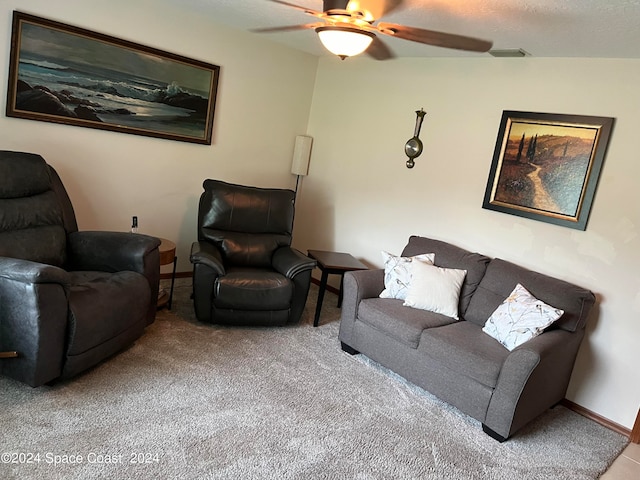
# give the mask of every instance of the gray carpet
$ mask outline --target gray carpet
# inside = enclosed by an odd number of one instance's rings
[[[199,324],[194,320],[189,296],[190,280],[179,280],[172,312],[163,310],[141,339],[128,350],[71,381],[34,389],[5,378],[0,379],[0,452],[39,454],[39,458],[13,455],[17,463],[0,463],[0,479],[178,478],[183,479],[522,479],[597,479],[626,445],[627,439],[563,407],[555,407],[503,445],[483,434],[478,423],[364,358],[342,353],[337,338],[339,315],[333,294],[326,295],[320,328],[311,328],[317,290],[313,285],[302,324],[280,329],[228,328]]]

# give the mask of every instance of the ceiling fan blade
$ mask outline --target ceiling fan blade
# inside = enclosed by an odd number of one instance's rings
[[[420,43],[441,47],[470,51],[483,52],[490,50],[493,44],[489,41],[470,37],[423,29],[396,24],[380,22],[377,26],[379,32],[386,35]]]
[[[272,2],[287,6],[301,11],[307,14],[318,17],[322,16],[322,12],[320,12],[298,5],[284,1],[280,0],[271,0]]]
[[[350,11],[359,11],[364,13],[368,21],[373,21],[381,18],[399,8],[404,2],[404,0],[350,0],[346,9]]]
[[[307,29],[312,29],[325,24],[321,22],[315,22],[317,23],[312,23],[300,25],[281,26],[273,27],[269,27],[252,29],[249,31],[256,33],[268,33],[283,32],[300,30]]]
[[[365,52],[365,53],[376,60],[388,60],[396,57],[395,55],[386,44],[377,37],[375,37],[370,45]]]

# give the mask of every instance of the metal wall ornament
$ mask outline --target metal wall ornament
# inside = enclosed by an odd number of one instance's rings
[[[404,149],[406,154],[409,158],[406,162],[406,166],[410,169],[414,167],[415,165],[414,159],[421,155],[423,148],[422,142],[419,138],[420,131],[424,116],[427,114],[422,108],[416,112],[416,122],[414,132],[414,136],[406,142]]]

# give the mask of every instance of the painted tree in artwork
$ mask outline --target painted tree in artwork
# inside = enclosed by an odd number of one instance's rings
[[[533,163],[535,157],[537,142],[537,134],[531,139],[527,152],[527,156],[526,154],[529,163]]]
[[[521,160],[522,153],[524,146],[525,136],[524,132],[519,143],[519,144],[517,156],[516,161],[517,162],[519,163]]]

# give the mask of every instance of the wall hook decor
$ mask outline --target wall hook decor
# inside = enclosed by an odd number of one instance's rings
[[[413,168],[415,164],[414,159],[418,157],[422,153],[423,145],[419,137],[422,122],[426,112],[421,108],[420,110],[415,112],[417,117],[414,132],[414,136],[406,142],[404,149],[406,154],[409,158],[406,163],[407,168]]]

